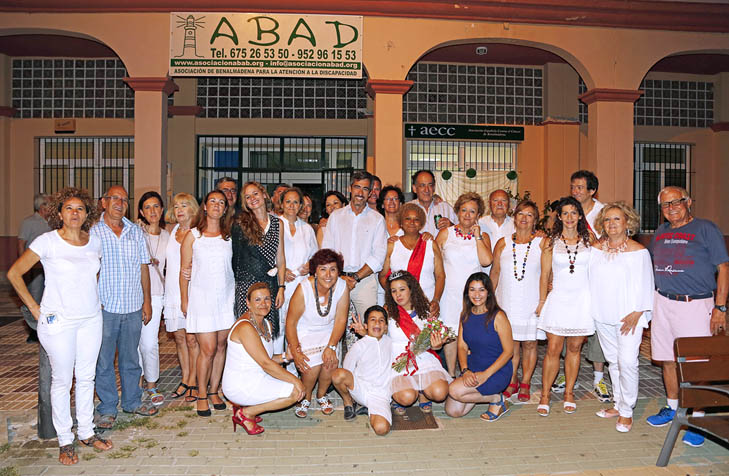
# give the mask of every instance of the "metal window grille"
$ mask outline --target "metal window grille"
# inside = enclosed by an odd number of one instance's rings
[[[215,77],[200,77],[198,81],[197,93],[198,105],[202,106],[204,117],[217,118],[266,118],[337,119],[361,119],[365,117],[367,100],[364,84],[367,78],[359,79],[266,78],[247,77],[219,78]]]
[[[12,106],[18,110],[20,118],[134,118],[134,93],[121,79],[128,75],[121,60],[112,58],[96,59],[64,58],[13,58],[12,63]]]
[[[405,122],[479,124],[539,124],[542,120],[542,102],[543,98],[542,77],[542,69],[537,67],[455,64],[421,62],[414,65],[406,79],[414,81],[413,87],[403,98],[403,116]]]
[[[579,112],[579,122],[582,124],[588,124],[588,106],[583,102],[578,100]],[[580,76],[578,86],[578,95],[584,94],[587,90],[586,85]]]
[[[47,137],[39,139],[39,157],[36,172],[37,188],[40,193],[51,194],[69,186],[88,190],[93,197],[98,198],[112,185],[123,185],[129,195],[129,216],[134,205],[134,137]]]
[[[650,143],[636,142],[634,146],[634,207],[641,217],[641,232],[653,232],[661,222],[661,212],[657,202],[657,195],[663,187],[671,185],[682,187],[690,192],[691,180],[691,155],[692,147],[688,144],[662,143]]]
[[[215,187],[215,180],[225,176],[233,177],[241,185],[248,181],[259,181],[271,193],[277,184],[284,183],[297,186],[310,193],[316,203],[328,190],[337,190],[348,196],[349,178],[352,171],[365,168],[366,154],[366,137],[293,137],[241,136],[197,136],[197,166],[196,195],[202,197]]]
[[[517,167],[517,143],[505,142],[452,141],[438,140],[408,140],[406,145],[407,165],[406,191],[412,190],[412,173],[424,169],[430,170],[436,175],[436,193],[453,205],[460,194],[470,191],[474,191],[485,197],[495,189],[508,189],[517,194],[517,180],[509,180],[506,175]],[[474,177],[468,177],[468,169],[474,169],[476,173]]]

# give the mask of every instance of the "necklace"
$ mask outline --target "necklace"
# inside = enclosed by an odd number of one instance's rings
[[[145,230],[144,236],[148,251],[151,256],[152,265],[157,267],[159,263],[159,259],[157,257],[157,252],[158,254],[162,234],[156,235],[154,235],[158,237],[156,245],[154,252],[152,252],[151,247],[151,238],[152,234]]]
[[[601,250],[607,254],[608,260],[612,260],[619,254],[627,250],[628,246],[627,244],[628,240],[627,235],[625,239],[621,244],[616,247],[611,247],[608,240],[603,241],[601,244]]]
[[[516,246],[516,232],[512,236],[512,250],[514,269],[514,276],[517,281],[522,281],[525,275],[526,265],[531,244],[533,240],[534,234],[532,234],[529,241],[527,246],[525,255],[523,259],[521,274],[521,277],[518,276],[517,269]]]
[[[454,229],[455,235],[465,240],[471,240],[474,236],[472,232],[468,232],[470,233],[464,235],[460,229],[459,226],[455,226]]]
[[[318,289],[318,280],[315,276],[314,283],[314,288],[316,308],[318,313],[321,317],[327,317],[330,311],[332,303],[332,298],[334,285],[329,289],[328,296],[328,302],[324,312],[322,312],[319,298]]]
[[[574,251],[574,256],[572,255],[572,251],[570,250],[564,237],[565,236],[561,236],[561,239],[563,242],[568,255],[569,267],[569,273],[573,275],[575,267],[574,265],[576,261],[577,256],[579,247],[579,237]]]
[[[256,330],[259,336],[265,340],[266,342],[270,342],[271,340],[271,336],[269,331],[268,330],[268,326],[265,326],[265,331],[261,331],[261,330],[256,322],[253,318],[249,317],[247,320],[251,323]]]

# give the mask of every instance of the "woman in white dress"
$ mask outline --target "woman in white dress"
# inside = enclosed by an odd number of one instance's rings
[[[211,416],[208,397],[216,410],[223,410],[227,407],[218,394],[224,366],[228,331],[234,322],[235,282],[232,267],[232,246],[230,238],[229,222],[226,218],[228,203],[224,194],[219,191],[211,191],[206,196],[193,227],[184,240],[181,247],[181,269],[193,268],[189,284],[181,271],[179,278],[181,297],[181,309],[186,318],[186,332],[195,335],[200,349],[196,364],[196,369],[198,388],[196,402],[197,413],[201,416]]]
[[[232,418],[234,431],[240,424],[249,435],[263,434],[264,428],[258,424],[261,420],[260,414],[278,410],[288,407],[304,397],[304,386],[300,380],[280,366],[288,362],[285,355],[275,354],[273,349],[274,343],[270,322],[264,318],[269,314],[272,303],[270,290],[268,284],[258,282],[248,288],[246,299],[248,309],[232,327],[228,336],[226,360],[222,381],[222,390],[227,399],[233,403],[233,414]]]
[[[436,239],[436,243],[440,248],[442,254],[445,277],[444,291],[440,301],[440,318],[445,325],[457,330],[463,305],[463,291],[466,281],[471,274],[481,271],[483,267],[489,267],[492,262],[492,248],[488,234],[481,230],[477,220],[484,214],[485,206],[482,198],[476,192],[468,192],[460,196],[454,206],[458,219],[458,224],[440,230]],[[448,372],[452,378],[456,374],[457,342],[445,344],[444,350]]]
[[[405,408],[419,401],[419,408],[426,413],[432,412],[432,401],[443,402],[448,395],[448,386],[451,380],[435,352],[445,344],[437,334],[430,334],[431,350],[415,356],[415,362],[409,362],[405,369],[399,372],[393,370],[392,387],[393,399],[395,403],[395,413],[401,416],[405,414]],[[389,292],[386,296],[385,306],[389,315],[388,334],[392,340],[392,358],[393,362],[407,352],[408,343],[417,338],[429,316],[429,303],[415,277],[407,271],[394,271],[388,278],[388,288]]]
[[[580,203],[572,197],[562,197],[557,207],[557,220],[548,239],[542,241],[541,271],[540,282],[540,298],[536,313],[539,317],[538,328],[547,333],[548,347],[543,363],[541,399],[537,410],[539,415],[546,416],[550,413],[550,396],[551,386],[558,372],[560,354],[566,339],[565,374],[566,382],[563,407],[565,413],[573,413],[577,410],[573,391],[579,369],[581,348],[587,337],[595,332],[591,309],[588,279],[588,267],[594,235],[590,232]],[[548,294],[550,275],[552,279],[552,291]]]
[[[335,410],[326,393],[332,381],[332,374],[338,367],[338,346],[346,327],[349,304],[349,290],[344,280],[340,278],[344,266],[342,255],[330,249],[323,249],[316,252],[309,262],[310,276],[299,284],[291,300],[286,321],[286,339],[296,367],[299,371],[305,388],[305,397],[295,409],[295,415],[301,419],[307,416],[314,386],[317,385],[317,401],[323,414],[329,415]]]
[[[309,272],[308,268],[309,260],[319,248],[313,228],[304,221],[298,215],[303,206],[304,195],[298,187],[293,187],[288,189],[282,194],[284,250],[286,264],[284,302],[279,312],[279,319],[281,332],[274,340],[274,353],[281,354],[284,348],[285,321],[290,301],[298,284],[305,279]]]
[[[391,271],[408,270],[418,281],[423,291],[430,302],[430,315],[438,318],[440,311],[439,303],[442,296],[445,283],[445,275],[440,248],[432,238],[427,237],[420,233],[425,224],[426,216],[422,207],[413,203],[406,203],[401,207],[399,219],[399,227],[403,232],[395,239],[389,240],[386,257],[380,275],[380,282],[383,287],[387,286],[387,277]]]
[[[515,233],[499,239],[494,248],[494,259],[490,274],[491,281],[496,288],[496,299],[509,320],[514,341],[513,374],[511,381],[504,394],[507,399],[518,390],[517,401],[524,403],[530,400],[530,384],[537,362],[537,339],[544,339],[544,332],[538,331],[536,310],[539,303],[539,282],[541,270],[541,237],[535,235],[535,226],[539,219],[539,213],[536,203],[525,199],[517,205],[514,212]],[[518,381],[518,368],[521,361],[522,367],[522,379]],[[519,355],[522,348],[523,358]]]
[[[145,390],[153,405],[158,406],[164,404],[164,395],[159,392],[156,385],[159,375],[159,345],[158,338],[162,311],[164,304],[164,272],[166,260],[166,250],[170,235],[164,228],[165,224],[163,216],[164,208],[162,197],[155,191],[149,191],[142,195],[138,204],[138,215],[141,222],[146,245],[151,258],[149,270],[152,304],[152,318],[142,328],[138,350],[145,383]]]
[[[174,399],[178,399],[184,396],[187,402],[195,402],[197,387],[196,383],[197,379],[195,370],[199,348],[194,334],[187,334],[185,327],[185,317],[181,310],[180,283],[178,277],[180,273],[180,266],[181,244],[190,230],[190,225],[197,215],[199,208],[198,202],[192,195],[185,193],[179,193],[173,198],[171,206],[166,213],[166,221],[168,225],[174,224],[171,230],[166,250],[166,274],[164,296],[164,318],[166,331],[173,334],[176,347],[176,351],[182,374],[181,382],[170,396]]]
[[[608,364],[614,395],[614,408],[599,410],[596,415],[603,418],[617,417],[616,430],[620,432],[629,432],[632,426],[633,409],[637,401],[639,380],[638,359],[643,330],[648,327],[653,306],[654,278],[650,255],[647,249],[639,243],[629,238],[639,229],[639,217],[633,209],[623,202],[609,203],[599,212],[595,222],[596,231],[601,234],[601,239],[591,252],[589,266],[592,311],[599,340]]]
[[[405,199],[400,187],[389,185],[382,189],[378,200],[377,209],[385,217],[386,229],[388,238],[396,237],[402,236],[403,232],[400,225],[400,211]],[[378,280],[379,282],[377,296],[377,305],[384,306],[386,280],[388,271],[382,270],[378,273]],[[388,240],[388,244],[394,242],[394,238],[392,240]]]

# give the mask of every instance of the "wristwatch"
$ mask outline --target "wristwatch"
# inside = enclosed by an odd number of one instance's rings
[[[358,283],[362,280],[356,272],[346,272],[345,275],[352,278]]]
[[[726,304],[722,305],[716,305],[713,307],[721,312],[725,313],[727,312],[727,308]]]
[[[332,350],[332,351],[336,352],[337,349],[335,345],[329,345],[326,347]]]

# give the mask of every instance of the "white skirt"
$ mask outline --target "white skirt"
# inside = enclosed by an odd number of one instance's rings
[[[251,375],[244,379],[234,379],[234,381],[225,378],[225,373],[222,382],[222,389],[223,393],[227,399],[236,404],[242,406],[251,406],[265,403],[290,396],[293,390],[293,384],[275,378],[263,371]]]
[[[165,328],[167,332],[174,332],[178,330],[186,330],[186,319],[184,315],[181,311],[179,307],[167,307],[167,305],[164,309],[164,318]]]
[[[418,367],[418,371],[413,375],[405,375],[412,370],[412,365],[409,370],[404,370],[398,374],[394,369],[391,387],[393,394],[403,390],[412,389],[418,391],[422,391],[438,380],[444,380],[449,384],[453,380],[444,368],[443,368],[439,359],[429,352],[424,352],[416,357]]]

